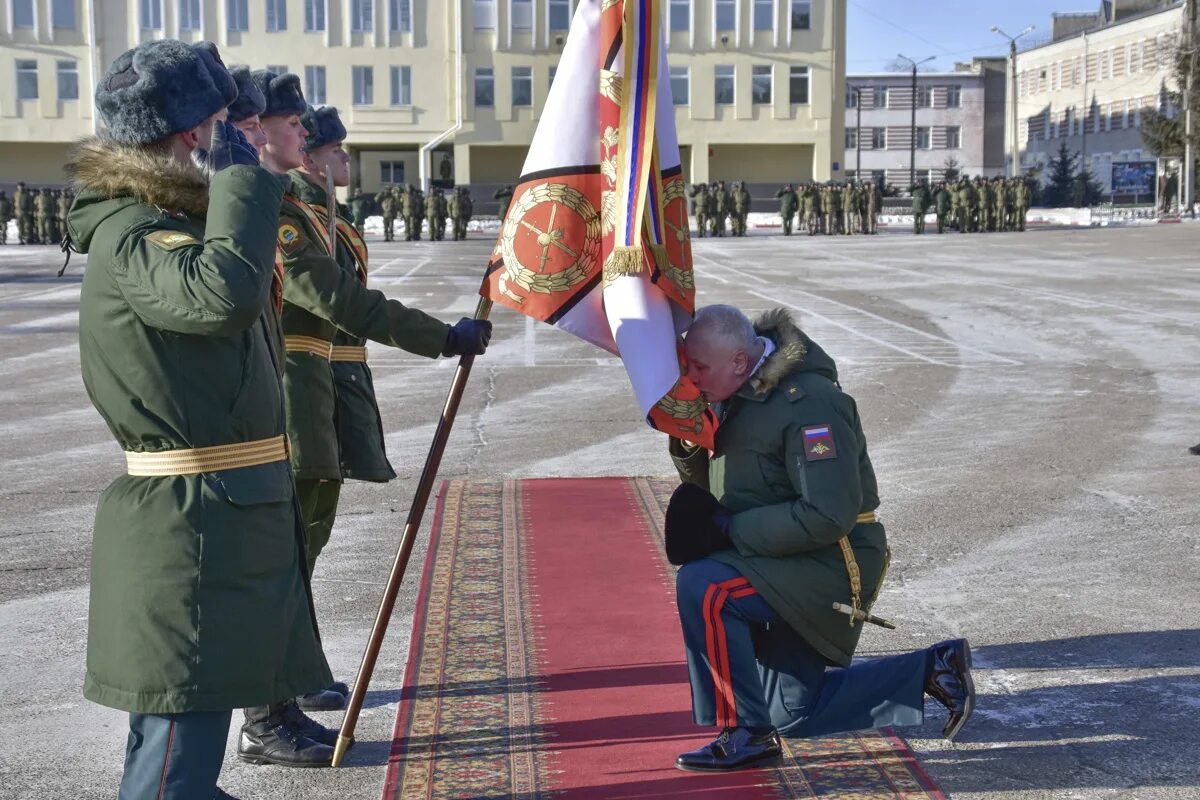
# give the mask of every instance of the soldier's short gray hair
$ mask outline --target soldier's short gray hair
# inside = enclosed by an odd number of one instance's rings
[[[733,349],[748,350],[754,345],[757,335],[750,320],[737,307],[721,304],[715,304],[699,308],[689,331],[689,335],[695,331],[728,344]]]

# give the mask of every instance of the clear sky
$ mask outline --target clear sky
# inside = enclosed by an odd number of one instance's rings
[[[900,53],[919,61],[932,55],[937,58],[921,69],[951,70],[956,60],[967,61],[973,56],[1007,55],[1008,41],[989,29],[994,25],[1014,36],[1032,24],[1036,30],[1020,42],[1049,36],[1051,12],[1098,10],[1101,0],[935,0],[847,0],[847,73],[886,71],[888,64]]]

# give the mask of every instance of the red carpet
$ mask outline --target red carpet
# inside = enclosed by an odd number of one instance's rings
[[[385,800],[488,798],[599,800],[672,797],[707,798],[943,798],[899,737],[874,733],[792,742],[783,763],[769,768],[717,776],[678,772],[672,765],[677,754],[710,741],[716,731],[692,725],[681,635],[673,601],[673,573],[661,551],[661,516],[674,481],[608,478],[446,484],[440,494],[384,792]]]

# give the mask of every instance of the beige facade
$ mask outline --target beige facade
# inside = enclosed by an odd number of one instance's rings
[[[96,125],[91,97],[98,75],[120,53],[150,38],[216,41],[227,64],[282,67],[299,75],[310,103],[337,105],[348,128],[355,182],[369,192],[391,182],[417,183],[423,178],[475,184],[515,183],[544,103],[577,0],[17,0],[0,0],[0,182],[62,183],[61,166],[70,143],[93,132]],[[677,102],[677,121],[688,180],[823,180],[844,175],[845,0],[661,0],[670,38],[668,55]],[[60,87],[59,69],[76,71],[79,98],[70,100],[70,78]]]

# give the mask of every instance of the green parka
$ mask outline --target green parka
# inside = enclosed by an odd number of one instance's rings
[[[713,455],[671,439],[671,452],[681,478],[709,489],[733,514],[730,531],[735,547],[711,556],[737,569],[800,636],[834,664],[849,665],[863,627],[832,608],[833,602],[850,603],[851,589],[839,538],[848,535],[862,575],[862,599],[865,605],[876,595],[888,551],[882,523],[856,524],[857,515],[878,508],[877,486],[855,402],[837,386],[836,366],[830,357],[797,328],[786,311],[779,309],[765,313],[754,326],[760,335],[770,338],[777,348],[755,375],[725,404]],[[834,445],[813,455],[806,441],[806,430],[828,428]]]
[[[82,376],[89,396],[123,450],[157,452],[263,440],[284,434],[277,319],[270,301],[280,184],[260,167],[231,166],[208,181],[197,168],[98,139],[82,143],[68,167],[78,191],[66,225],[76,250],[89,255],[79,305]],[[224,710],[276,702],[329,685],[332,678],[321,649],[306,575],[304,537],[289,464],[284,462],[185,476],[117,478],[100,497],[94,530],[85,697],[109,707],[150,714]]]

